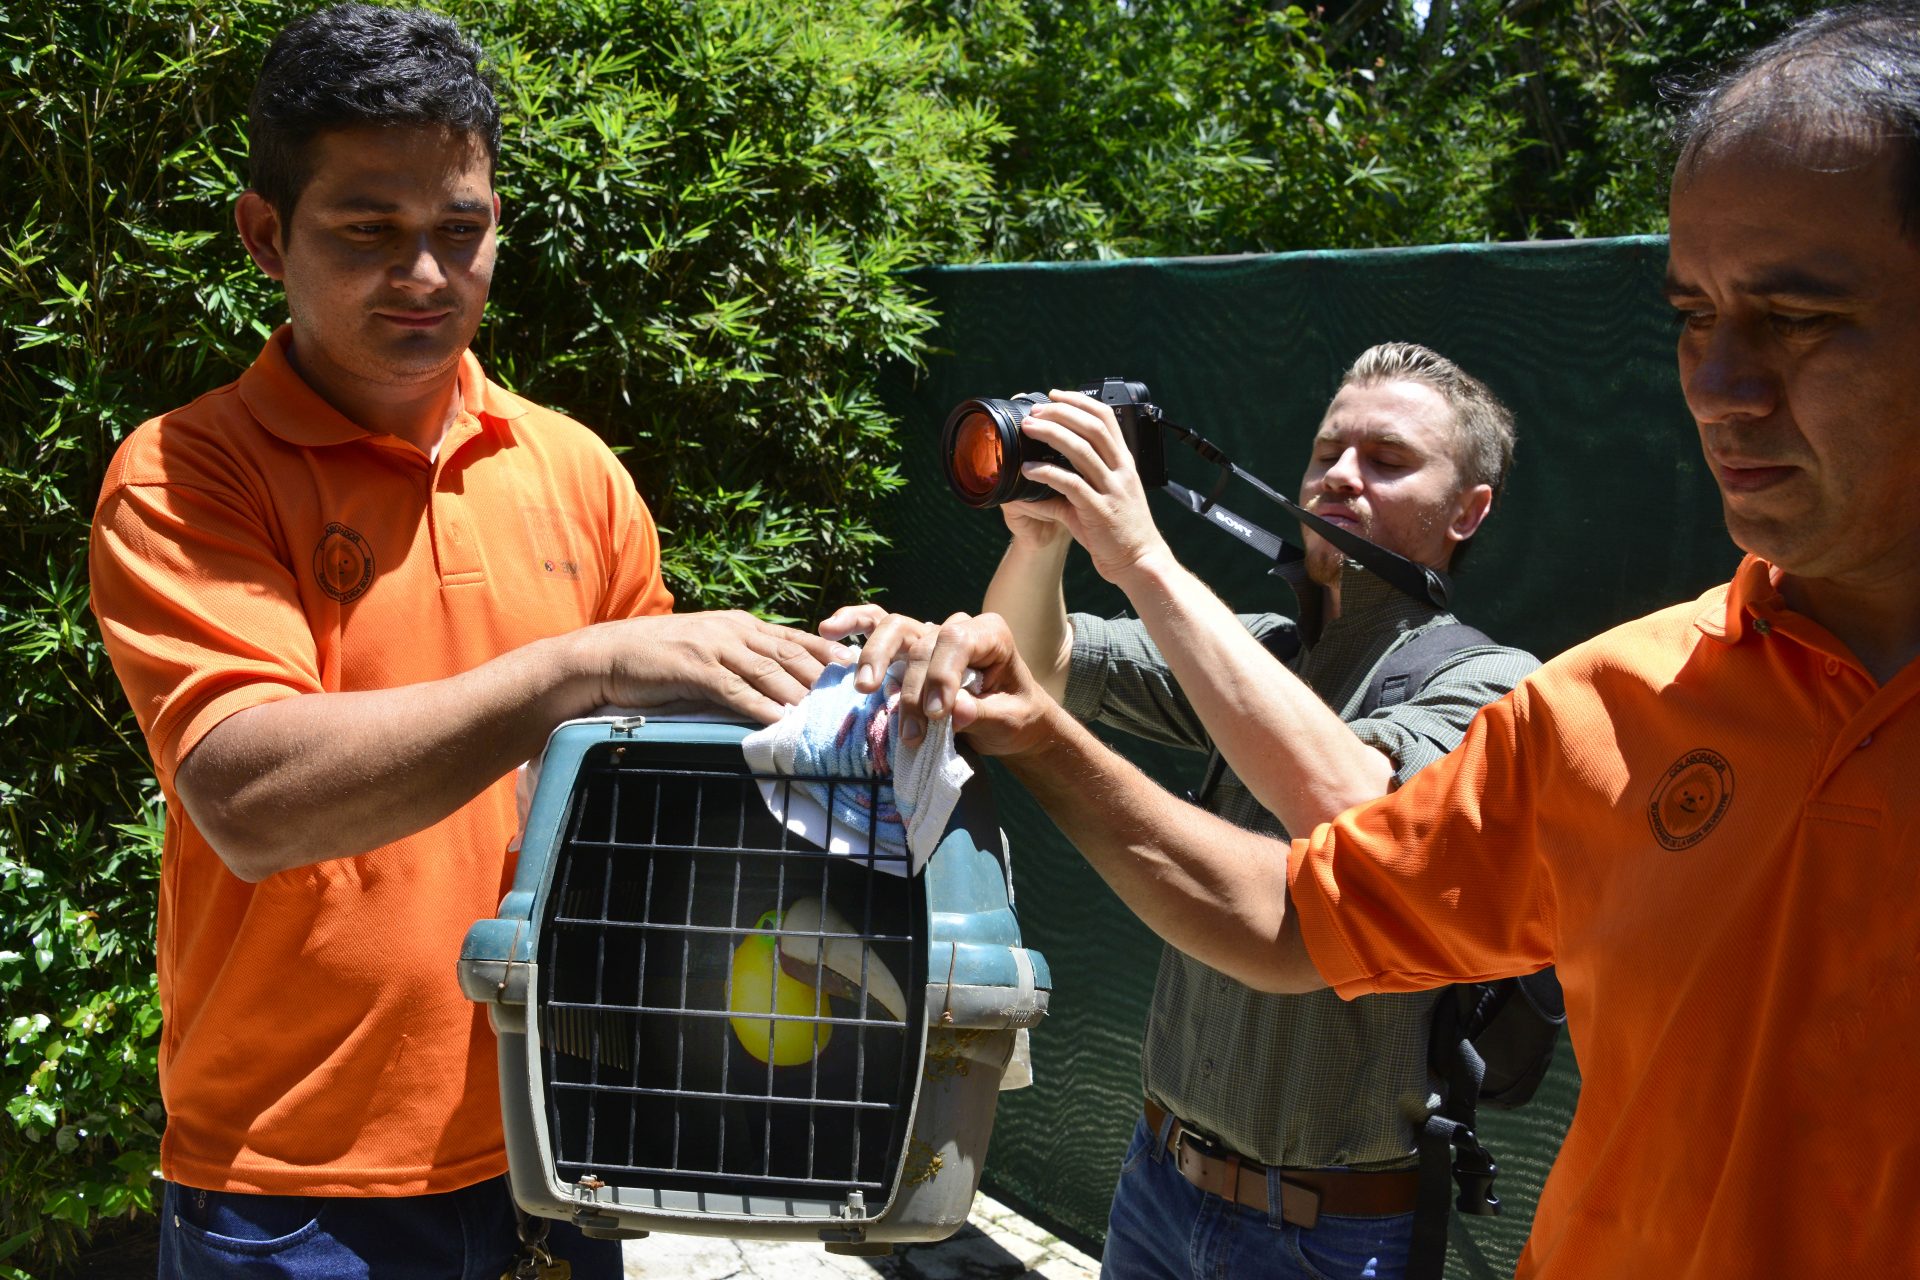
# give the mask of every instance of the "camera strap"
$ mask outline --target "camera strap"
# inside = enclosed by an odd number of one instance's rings
[[[1451,583],[1447,575],[1432,567],[1419,564],[1319,517],[1275,490],[1237,464],[1214,444],[1188,429],[1162,420],[1161,429],[1178,437],[1203,458],[1221,468],[1220,477],[1206,496],[1169,479],[1163,488],[1182,505],[1276,562],[1271,572],[1297,584],[1304,571],[1305,550],[1221,506],[1217,500],[1230,475],[1239,477],[1351,558],[1405,594],[1444,610],[1449,606]]]

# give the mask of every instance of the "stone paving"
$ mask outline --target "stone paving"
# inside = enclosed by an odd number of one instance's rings
[[[840,1276],[864,1280],[1097,1280],[1098,1262],[983,1193],[974,1200],[969,1223],[948,1240],[938,1243],[899,1246],[891,1256],[860,1258],[829,1254],[819,1245],[728,1240],[659,1234],[625,1245],[625,1274],[628,1280],[829,1280]]]

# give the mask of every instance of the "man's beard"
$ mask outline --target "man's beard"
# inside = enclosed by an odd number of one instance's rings
[[[1324,587],[1331,587],[1340,582],[1348,557],[1318,534],[1305,534],[1306,567],[1309,579]],[[1340,526],[1357,537],[1382,545],[1375,536],[1376,526],[1373,516],[1370,512],[1356,527]],[[1419,518],[1419,534],[1424,538],[1446,517],[1443,511],[1435,509],[1421,512]],[[1415,554],[1396,546],[1386,546],[1387,550],[1406,556]]]
[[[1346,561],[1345,555],[1323,539],[1316,536],[1308,539],[1306,549],[1306,565],[1308,577],[1315,583],[1324,587],[1333,587],[1340,581]]]

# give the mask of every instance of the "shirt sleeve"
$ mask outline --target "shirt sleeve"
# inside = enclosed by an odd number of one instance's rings
[[[238,495],[178,484],[129,484],[106,493],[96,513],[90,540],[91,602],[110,658],[144,732],[159,779],[169,789],[178,764],[217,723],[242,709],[323,689],[316,643],[299,598],[298,585],[257,514]]]
[[[624,482],[629,500],[624,505],[624,515],[616,515],[616,528],[622,528],[615,539],[610,558],[611,569],[605,601],[597,622],[670,613],[675,601],[664,581],[658,532],[647,507],[633,488],[631,480],[621,468],[617,482]]]
[[[1211,739],[1183,690],[1173,678],[1169,664],[1138,618],[1101,619],[1089,614],[1073,614],[1069,617],[1073,638],[1063,707],[1079,720],[1097,722],[1156,743],[1200,751],[1211,750]],[[1278,614],[1239,615],[1239,620],[1257,639],[1295,623]]]
[[[1553,759],[1554,744],[1527,718],[1527,685],[1475,717],[1461,745],[1388,796],[1350,810],[1292,846],[1288,871],[1290,899],[1320,976],[1344,998],[1385,991],[1411,991],[1532,972],[1553,962],[1558,907],[1539,829],[1536,772]]]
[[[1506,695],[1540,664],[1536,658],[1522,650],[1499,646],[1480,646],[1455,653],[1433,671],[1414,696],[1348,724],[1356,736],[1388,757],[1393,766],[1395,786],[1405,785],[1413,776],[1458,746],[1479,709]]]

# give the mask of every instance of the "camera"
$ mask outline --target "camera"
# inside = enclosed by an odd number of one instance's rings
[[[948,414],[941,436],[941,460],[949,487],[962,502],[974,508],[989,508],[1011,501],[1033,501],[1055,496],[1052,489],[1021,474],[1021,466],[1028,462],[1051,462],[1072,468],[1059,452],[1027,436],[1019,426],[1033,407],[1050,401],[1045,394],[1027,391],[1004,399],[976,398],[963,401]],[[1160,428],[1162,411],[1151,403],[1149,388],[1141,382],[1112,377],[1077,389],[1111,407],[1145,489],[1163,488],[1168,480]]]

